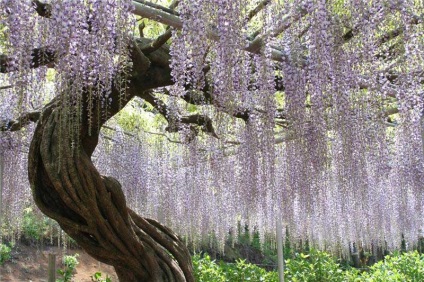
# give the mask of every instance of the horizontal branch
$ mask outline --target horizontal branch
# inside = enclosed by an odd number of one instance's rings
[[[263,9],[272,1],[270,0],[263,0],[252,10],[248,12],[247,19],[249,21],[254,17]]]
[[[133,13],[136,15],[161,23],[168,25],[177,29],[182,29],[183,23],[176,12],[171,9],[162,6],[157,4],[151,3],[147,1],[140,0],[133,1],[134,8]],[[37,0],[33,1],[36,10],[40,16],[48,17],[50,16],[51,6],[48,4],[43,3]],[[272,49],[271,52],[271,57],[273,60],[283,62],[288,60],[287,54],[286,54],[280,50]],[[257,48],[259,43],[263,44],[262,39],[256,39],[256,42],[249,43],[248,47],[244,48],[246,51],[257,54],[261,53],[261,48]],[[219,39],[219,35],[215,32],[210,29],[207,33],[207,37],[215,41]],[[280,33],[284,30],[289,27],[291,23],[284,21],[280,28]],[[304,13],[298,13],[301,15]]]
[[[175,3],[175,2],[171,4],[170,8],[165,7],[158,4],[153,3],[149,1],[141,0],[133,0],[133,3],[137,3],[148,6],[157,10],[159,10],[167,13],[172,15],[179,16],[179,13],[175,11],[174,10],[173,8],[175,7],[177,3]]]
[[[190,104],[199,106],[212,105],[216,106],[218,110],[229,115],[243,120],[246,122],[249,120],[249,109],[238,108],[238,109],[231,108],[231,111],[227,110],[226,107],[214,100],[209,91],[206,85],[202,91],[198,90],[187,90],[184,95],[179,98],[183,99],[186,102]],[[171,95],[168,90],[165,89],[163,92],[167,95]],[[203,96],[199,97],[199,94]]]
[[[177,29],[182,29],[183,25],[182,20],[178,17],[172,14],[164,12],[163,10],[159,10],[145,5],[137,2],[133,2],[135,8],[133,12],[134,14],[171,26]],[[279,50],[273,49],[271,51],[271,57],[273,60],[283,62],[288,60],[287,54],[286,54]],[[215,41],[219,40],[219,34],[211,30],[208,30],[207,33],[208,38]],[[249,50],[249,47],[245,47],[244,50],[253,53],[258,54],[262,53],[260,49],[255,49]]]
[[[175,140],[171,139],[167,134],[158,132],[155,132],[143,130],[143,132],[146,132],[144,133],[160,136],[165,137],[170,143],[183,144],[182,142]]]
[[[294,15],[285,15],[282,20],[281,23],[276,29],[269,32],[268,33],[261,36],[257,36],[254,40],[249,43],[248,47],[245,48],[246,51],[254,53],[258,53],[262,46],[264,46],[265,42],[264,43],[265,38],[269,36],[271,37],[275,37],[287,30],[293,24],[298,21],[308,13],[306,9],[302,8],[298,10],[298,12]],[[281,49],[277,51],[281,52]],[[278,50],[276,49],[274,48],[274,50]]]
[[[195,124],[199,126],[201,126],[203,131],[210,134],[211,135],[216,138],[218,138],[217,134],[215,132],[212,122],[211,118],[205,115],[195,114],[193,115],[185,116],[181,117],[180,121],[179,122],[186,124]]]
[[[137,0],[133,2],[135,8],[134,13],[143,17],[151,19],[155,21],[163,23],[178,29],[182,28],[183,24],[177,13],[170,9],[142,0]],[[250,113],[248,109],[226,109],[224,105],[220,105],[215,101],[207,89],[202,89],[202,99],[198,99],[199,95],[193,91],[187,91],[185,95],[181,97],[187,102],[198,105],[204,105],[208,104],[216,106],[218,110],[226,113],[234,117],[248,121]],[[168,40],[171,34],[171,27],[164,33],[155,40],[151,41],[142,39],[137,39],[137,43],[140,48],[135,48],[135,54],[140,56],[132,56],[133,60],[139,58],[140,63],[135,64],[148,68],[150,67],[146,58],[147,54],[154,51]],[[42,47],[33,50],[31,68],[35,68],[44,65],[52,65],[57,55],[50,48]],[[179,117],[180,123],[187,124],[194,124],[202,127],[205,131],[216,137],[210,118],[206,116],[196,115],[191,116]],[[293,15],[288,15],[284,16],[279,27],[268,36],[275,36],[289,28],[295,21],[299,20],[308,13],[305,9],[300,9]],[[159,100],[151,94],[147,95],[140,95],[156,109],[168,120],[168,114],[166,104]],[[250,52],[260,54],[265,36],[257,36],[244,50]],[[4,55],[0,55],[0,72],[4,73],[12,70],[9,68],[10,58]],[[48,16],[50,10],[43,4],[39,1],[33,1],[38,14]],[[272,51],[272,59],[279,61],[285,61],[287,57],[284,52],[275,47]],[[373,82],[369,82],[365,80],[359,83],[360,88],[376,89]],[[381,40],[388,40],[399,35],[399,31],[395,30],[385,36],[381,37]],[[277,90],[284,90],[283,79],[276,76]],[[208,30],[208,36],[215,40],[219,39],[218,34],[212,30]],[[378,91],[386,91],[387,95],[392,97],[396,97],[395,90],[388,89],[387,92],[385,88]],[[278,112],[274,118],[281,119],[286,122],[283,112]],[[169,67],[169,58],[165,56],[161,65]],[[148,56],[150,61],[154,58],[158,59],[161,56],[153,54],[152,57]],[[396,76],[392,76],[387,80],[392,83],[396,80]],[[413,18],[416,23],[422,22],[422,18]],[[2,128],[13,128],[10,124],[2,126]],[[265,0],[259,4],[270,2]],[[143,45],[140,40],[145,40]],[[20,127],[16,125],[14,128]]]
[[[399,113],[399,109],[396,107],[392,107],[387,109],[383,112],[383,116],[385,117],[389,117],[387,116],[393,115]]]
[[[400,27],[392,30],[384,34],[378,39],[377,44],[379,46],[395,38],[401,34],[403,33],[404,27]],[[346,43],[352,39],[358,32],[360,28],[359,24],[358,26],[351,28],[342,36],[343,42],[344,43]],[[412,25],[416,25],[422,23],[423,21],[423,16],[413,15],[408,24]]]
[[[9,85],[5,86],[1,86],[0,89],[0,90],[4,90],[8,89],[13,88],[13,85]]]
[[[0,131],[18,131],[32,122],[36,122],[39,120],[41,113],[40,111],[31,111],[33,112],[28,112],[23,114],[15,120],[4,120],[0,121]]]
[[[183,144],[182,142],[171,139],[168,135],[164,134],[166,133],[148,131],[143,129],[140,130],[144,132],[145,133],[160,136],[165,137],[168,141],[172,143]],[[123,132],[124,134],[130,137],[134,138],[138,138],[138,136],[134,134],[124,131]],[[105,125],[103,125],[102,128],[109,129],[107,130],[117,131],[117,129],[113,127]],[[111,137],[104,134],[101,136],[104,137],[104,138],[114,142],[118,142]]]
[[[144,18],[150,19],[154,21],[168,25],[174,27],[178,29],[182,29],[183,25],[183,24],[179,17],[171,13],[166,12],[162,9],[157,9],[138,2],[133,1],[134,8],[133,13]]]
[[[150,104],[168,121],[169,125],[166,129],[169,132],[177,132],[183,129],[182,124],[192,125],[196,125],[201,127],[202,131],[216,138],[219,138],[215,132],[211,118],[205,115],[196,114],[187,116],[177,117],[171,118],[169,110],[167,105],[161,100],[155,97],[151,92],[147,91],[137,96],[143,99]]]
[[[56,56],[56,52],[47,47],[43,47],[39,48],[36,48],[32,50],[31,57],[30,68],[37,68],[41,66],[50,66],[52,67]],[[7,73],[15,70],[11,67],[11,65],[12,60],[9,56],[2,54],[0,56],[0,73]]]

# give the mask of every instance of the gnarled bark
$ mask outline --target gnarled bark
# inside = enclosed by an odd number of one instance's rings
[[[64,231],[68,234],[89,254],[100,261],[114,266],[120,281],[194,281],[190,255],[184,243],[169,229],[154,220],[141,217],[127,207],[125,197],[117,180],[113,178],[100,175],[90,159],[97,144],[100,128],[107,118],[95,115],[89,120],[88,115],[101,109],[101,102],[94,102],[93,109],[88,110],[88,101],[82,106],[82,120],[79,126],[78,145],[71,141],[68,130],[76,122],[58,97],[45,107],[39,120],[31,145],[29,155],[29,176],[35,202],[43,213],[56,220]],[[108,117],[113,116],[135,95],[142,96],[148,89],[171,84],[169,67],[162,64],[154,58],[164,59],[163,47],[145,57],[137,46],[133,46],[132,57],[134,65],[127,96],[119,99],[119,90],[112,89],[112,102],[108,107]]]

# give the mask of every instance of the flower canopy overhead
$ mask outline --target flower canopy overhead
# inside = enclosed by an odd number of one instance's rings
[[[213,232],[222,244],[230,231],[240,222],[256,227],[261,237],[274,232],[276,218],[281,216],[294,238],[308,238],[312,243],[336,248],[354,241],[399,246],[402,234],[412,243],[421,235],[424,202],[423,125],[424,7],[421,1],[406,0],[392,1],[326,0],[304,1],[184,0],[173,2],[169,8],[142,0],[30,1],[1,0],[2,37],[0,115],[2,122],[0,140],[5,163],[4,193],[18,199],[15,188],[26,185],[16,173],[27,169],[15,156],[27,151],[25,144],[31,137],[31,121],[39,122],[48,103],[57,103],[63,109],[57,117],[61,125],[61,140],[69,140],[73,149],[86,144],[81,132],[90,136],[98,134],[102,125],[99,145],[92,158],[100,171],[119,180],[130,207],[171,227],[180,234],[194,241],[206,238]],[[86,152],[91,155],[95,147],[87,146]],[[155,30],[147,30],[148,24],[156,26]],[[136,29],[141,20],[144,28]]]

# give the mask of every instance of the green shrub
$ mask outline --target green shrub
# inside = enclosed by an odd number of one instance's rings
[[[106,276],[104,279],[101,272],[97,272],[91,276],[92,281],[95,282],[112,282],[111,278],[107,275]]]
[[[224,270],[226,281],[242,282],[247,281],[264,281],[269,282],[274,281],[278,281],[278,273],[274,271],[269,272],[264,269],[253,264],[248,263],[244,260],[238,260],[236,264],[223,264],[221,266]]]
[[[11,256],[11,248],[8,246],[4,244],[0,244],[0,265],[3,265],[6,261],[10,260]]]
[[[379,282],[412,281],[410,282],[419,281],[424,281],[424,254],[420,255],[417,251],[400,254],[402,255],[397,254],[386,256],[385,260],[377,263],[373,265],[370,269],[370,271],[361,275],[361,280],[356,280],[356,281]]]
[[[77,257],[80,255],[76,254],[74,255],[70,255],[64,256],[63,260],[64,268],[57,271],[60,276],[62,276],[56,281],[61,282],[70,282],[72,277],[73,277],[75,268],[79,263],[77,259]]]
[[[335,282],[340,281],[344,281],[345,275],[339,264],[337,264],[332,256],[327,253],[315,250],[311,250],[309,254],[295,254],[293,259],[286,260],[285,273],[285,277],[287,281],[318,282],[330,281]]]
[[[194,273],[196,281],[201,282],[239,282],[250,281],[255,282],[264,281],[269,282],[278,281],[278,275],[275,271],[267,272],[266,270],[242,260],[237,261],[237,263],[229,263],[221,262],[218,264],[210,259],[209,255],[200,256],[196,254],[193,258]]]
[[[202,256],[197,254],[192,257],[194,272],[195,280],[199,282],[207,282],[211,281],[222,282],[226,281],[225,279],[225,275],[222,268],[213,261],[211,260],[210,256],[206,254]]]

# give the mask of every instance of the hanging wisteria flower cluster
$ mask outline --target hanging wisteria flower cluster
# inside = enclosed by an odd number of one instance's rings
[[[171,65],[173,69],[172,74],[177,84],[186,88],[202,90],[205,85],[205,72],[210,69],[210,74],[213,78],[213,89],[215,105],[219,107],[227,106],[242,97],[242,93],[246,90],[249,80],[247,76],[242,77],[242,68],[248,58],[241,50],[246,44],[246,10],[244,1],[221,1],[181,1],[178,7],[183,21],[183,27],[181,31],[175,32],[171,53],[173,55]]]
[[[81,115],[81,100],[84,99],[82,93],[88,89],[90,93],[88,99],[91,101],[89,107],[94,106],[92,100],[102,98],[106,114],[109,101],[108,95],[111,91],[112,84],[117,75],[125,76],[125,72],[129,72],[128,59],[128,45],[132,39],[133,27],[132,2],[128,0],[118,0],[104,1],[100,0],[80,1],[51,1],[47,3],[27,0],[23,1],[13,1],[3,0],[0,5],[2,24],[9,28],[3,30],[9,43],[2,46],[3,52],[11,58],[7,65],[11,83],[13,87],[12,91],[15,102],[10,101],[11,105],[17,104],[22,112],[30,109],[29,104],[33,95],[43,95],[41,90],[34,94],[34,90],[46,80],[46,66],[30,70],[35,65],[42,64],[44,57],[54,56],[54,72],[55,93],[62,96],[62,100],[69,108],[69,115]],[[39,62],[34,62],[34,49],[44,53],[41,57]],[[126,88],[125,79],[119,79],[119,86],[122,90],[123,96]],[[35,6],[49,4],[47,10],[36,11]],[[78,121],[71,128],[78,125]],[[44,13],[41,17],[38,12]]]
[[[230,115],[238,112],[241,106],[249,111],[249,120],[239,136],[242,140],[235,157],[212,157],[205,176],[194,176],[196,182],[205,178],[204,188],[213,195],[200,205],[205,208],[210,203],[217,200],[214,210],[221,208],[224,215],[235,211],[228,219],[247,218],[265,232],[271,232],[276,215],[282,213],[285,221],[296,236],[309,238],[322,246],[342,244],[359,240],[367,244],[388,244],[395,248],[402,233],[412,242],[418,238],[423,211],[422,206],[423,149],[422,128],[423,87],[422,82],[423,56],[422,19],[417,19],[423,9],[422,5],[412,1],[334,2],[316,0],[308,2],[295,1],[281,5],[270,5],[260,13],[264,26],[259,34],[248,39],[247,21],[243,21],[244,10],[222,1],[210,1],[193,6],[182,5],[184,31],[176,34],[173,48],[180,51],[183,45],[201,55],[209,51],[209,55],[197,56],[197,74],[186,71],[193,60],[192,51],[185,52],[185,57],[174,57],[173,71],[175,79],[181,78],[186,84],[203,79],[202,66],[209,65],[214,103]],[[265,94],[267,89],[275,93],[274,78],[281,73],[284,90],[284,109],[277,109],[273,94]],[[290,132],[290,138],[274,152],[274,141],[280,139],[272,134],[262,141],[264,134],[274,133],[276,128]],[[284,50],[285,54],[280,64],[268,64],[274,50]],[[258,55],[253,56],[239,50],[245,48],[252,52],[259,37],[264,41]],[[284,112],[282,128],[274,125],[275,113]],[[244,210],[217,199],[232,197],[230,202],[243,203]],[[216,178],[225,179],[227,173],[232,176],[220,189]],[[217,7],[208,15],[204,15],[207,5]],[[396,48],[405,48],[401,56],[395,56]],[[397,27],[392,31],[386,27],[389,23]],[[397,112],[394,124],[392,119],[387,117]],[[193,24],[203,17],[202,24]],[[222,235],[231,224],[227,223]],[[269,152],[261,148],[273,148]],[[212,25],[215,29],[207,30]]]
[[[164,96],[165,115],[152,101],[153,113],[163,115],[167,122],[181,123],[191,115],[211,117],[214,134],[193,134],[190,125],[181,126],[177,134],[161,123],[159,133],[141,124],[123,127],[122,117],[112,120],[103,134],[93,160],[101,172],[119,179],[132,209],[169,226],[194,243],[215,235],[222,247],[231,230],[241,223],[258,230],[262,238],[275,232],[275,220],[281,217],[292,238],[306,240],[320,247],[335,250],[358,241],[365,246],[399,247],[402,236],[413,245],[422,234],[424,209],[424,189],[423,89],[424,49],[423,4],[413,0],[341,1],[264,1],[264,7],[252,14],[244,0],[187,1],[181,0],[177,9],[182,28],[173,30],[169,76],[175,84],[159,94]],[[81,104],[82,90],[93,89],[90,100],[109,90],[117,80],[125,90],[129,35],[132,30],[130,1],[52,1],[51,21],[36,18],[30,3],[3,0],[2,18],[11,28],[7,32],[15,60],[8,67],[21,70],[9,75],[22,84],[14,85],[13,93],[29,93],[11,97],[10,104],[15,108],[31,101],[28,83],[48,73],[41,68],[31,71],[31,57],[22,55],[40,45],[55,45],[55,92],[72,89],[64,103],[69,107]],[[27,16],[33,25],[12,29],[23,24],[22,19],[11,16],[18,12]],[[36,29],[38,34],[35,40],[19,39]],[[14,114],[0,104],[1,117]],[[6,189],[12,189],[12,178],[6,178]],[[71,116],[82,114],[77,106]],[[0,140],[11,140],[4,133]],[[108,94],[103,106],[108,107]]]

